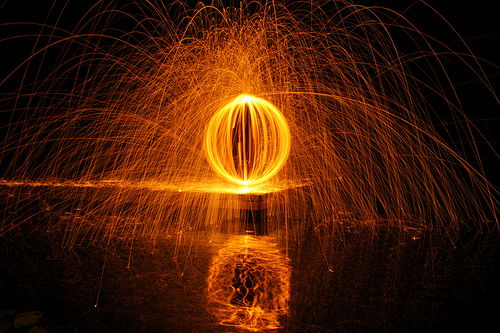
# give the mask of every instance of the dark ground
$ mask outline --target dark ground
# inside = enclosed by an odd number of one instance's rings
[[[499,269],[496,229],[462,232],[454,247],[446,236],[417,229],[403,231],[388,227],[384,221],[378,221],[378,227],[349,218],[341,223],[337,237],[324,237],[325,229],[301,228],[301,243],[290,241],[289,252],[292,267],[290,315],[283,320],[285,332],[495,332],[500,331],[497,315],[500,311]],[[50,332],[71,332],[71,326],[82,332],[227,332],[235,330],[220,326],[206,309],[205,291],[209,264],[222,243],[208,243],[208,237],[199,233],[192,247],[183,244],[177,253],[174,240],[158,240],[154,248],[150,240],[136,239],[131,252],[131,240],[118,237],[111,242],[83,243],[70,249],[61,245],[65,224],[77,221],[54,213],[42,212],[35,199],[23,206],[24,215],[4,205],[2,211],[4,231],[0,237],[0,310],[14,310],[18,312],[43,311],[44,321],[40,324]],[[6,231],[12,220],[24,222],[18,227]]]

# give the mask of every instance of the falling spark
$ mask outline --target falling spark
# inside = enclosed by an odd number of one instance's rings
[[[128,17],[138,23],[132,32],[120,31],[119,20],[129,8],[101,11],[95,6],[72,32],[44,25],[40,38],[50,29],[47,45],[38,44],[25,69],[52,68],[44,77],[38,77],[32,86],[22,86],[16,92],[3,98],[2,112],[12,115],[2,152],[2,177],[6,184],[43,185],[45,206],[55,208],[73,204],[91,216],[115,216],[90,223],[100,225],[107,238],[123,231],[125,237],[173,237],[189,230],[206,230],[216,235],[227,222],[238,218],[239,194],[268,193],[278,201],[269,212],[281,222],[270,228],[297,235],[296,224],[286,217],[289,211],[298,216],[315,216],[309,223],[324,225],[334,235],[340,211],[353,212],[361,221],[390,221],[403,227],[416,222],[428,228],[446,229],[451,236],[473,216],[475,222],[496,218],[498,207],[495,190],[485,179],[481,169],[476,170],[459,149],[443,140],[432,125],[432,107],[422,94],[422,89],[432,89],[435,98],[441,98],[460,122],[462,136],[469,139],[472,151],[477,151],[470,123],[459,108],[459,97],[434,84],[446,70],[434,64],[426,75],[437,74],[428,81],[420,81],[411,69],[423,70],[422,57],[429,63],[445,56],[423,48],[430,39],[410,25],[387,23],[381,13],[404,20],[393,12],[339,2],[342,6],[325,13],[322,7],[308,7],[306,17],[299,7],[293,10],[277,3],[240,9],[198,5],[194,10],[177,3],[163,9],[150,4],[133,3],[142,14]],[[389,32],[388,25],[412,36],[417,55],[404,55]],[[84,227],[70,228],[68,245],[90,236],[97,241],[99,233],[87,233]],[[56,49],[62,42],[67,50],[57,62],[42,57],[44,51]],[[128,226],[128,216],[135,216],[141,224]],[[251,120],[244,129],[240,118],[249,116]],[[181,16],[169,16],[180,9]],[[483,71],[475,57],[473,64]]]

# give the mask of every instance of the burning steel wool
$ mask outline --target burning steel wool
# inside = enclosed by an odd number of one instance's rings
[[[289,154],[291,138],[287,123],[280,111],[270,103],[262,99],[246,95],[240,95],[232,102],[224,107],[213,116],[206,129],[205,148],[208,160],[215,171],[222,177],[231,182],[244,185],[257,184],[268,180],[282,168]]]

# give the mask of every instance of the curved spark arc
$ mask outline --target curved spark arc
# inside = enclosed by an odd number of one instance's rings
[[[231,182],[244,185],[257,184],[267,181],[281,169],[289,155],[291,143],[291,135],[286,120],[279,110],[269,102],[259,98],[247,95],[240,95],[217,112],[211,119],[206,130],[204,145],[207,158],[215,172]]]
[[[286,216],[284,203],[295,202],[290,209],[302,216],[309,214],[315,218],[307,223],[322,225],[325,220],[331,236],[335,234],[339,212],[354,211],[362,221],[390,221],[403,227],[415,221],[426,227],[444,229],[454,233],[472,215],[482,222],[498,212],[497,192],[465,158],[466,153],[446,142],[432,126],[433,107],[419,88],[427,88],[448,106],[455,119],[462,119],[464,138],[474,150],[475,138],[453,95],[436,73],[447,71],[438,65],[420,68],[419,57],[425,61],[444,56],[431,49],[433,41],[410,24],[399,27],[417,47],[416,54],[403,55],[388,29],[396,29],[396,13],[378,8],[357,6],[341,1],[335,11],[326,12],[318,5],[294,10],[280,4],[259,6],[247,15],[243,10],[200,5],[190,10],[183,5],[157,9],[153,4],[133,2],[142,14],[128,17],[136,23],[137,31],[130,32],[112,25],[127,13],[128,7],[91,15],[70,37],[55,27],[46,48],[53,48],[58,39],[74,52],[64,52],[53,70],[26,92],[23,87],[10,97],[15,105],[5,111],[22,115],[8,126],[12,129],[2,149],[2,177],[8,180],[51,182],[103,183],[110,179],[139,188],[169,189],[164,191],[116,191],[98,205],[78,202],[92,212],[104,216],[121,214],[121,207],[136,202],[133,211],[145,221],[137,235],[148,235],[153,238],[186,230],[213,228],[229,217],[215,214],[210,207],[226,208],[227,203],[217,203],[206,189],[213,188],[215,193],[251,193],[254,184],[265,189],[293,187],[297,184],[310,183],[308,190],[285,192],[271,214]],[[267,175],[244,144],[234,145],[230,125],[225,129],[226,151],[214,159],[220,170],[216,174],[203,151],[206,129],[215,112],[241,94],[268,98],[285,115],[294,144],[282,169],[266,180]],[[422,84],[412,71],[416,67],[430,77]],[[46,50],[38,43],[31,64]],[[272,142],[266,142],[262,154],[272,156]],[[287,233],[299,227],[284,217]],[[203,207],[196,216],[184,207]],[[458,61],[477,67],[458,53]],[[77,193],[63,197],[68,203]],[[45,57],[40,66],[51,65]],[[173,195],[170,189],[182,190]],[[481,206],[484,198],[488,207]]]

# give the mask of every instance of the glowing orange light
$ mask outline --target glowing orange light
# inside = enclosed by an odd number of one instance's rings
[[[207,127],[205,135],[205,150],[208,161],[215,172],[225,179],[231,182],[244,185],[255,184],[266,181],[278,172],[283,166],[289,154],[291,142],[289,127],[282,113],[271,103],[263,99],[247,95],[240,95],[222,108],[212,117]]]
[[[290,296],[290,282],[291,268],[289,264],[289,259],[280,252],[277,245],[268,237],[255,237],[247,235],[240,235],[232,238],[222,247],[212,261],[207,282],[208,309],[219,320],[222,325],[237,327],[254,332],[277,329],[282,327],[280,321],[284,315],[289,313],[288,303]]]

